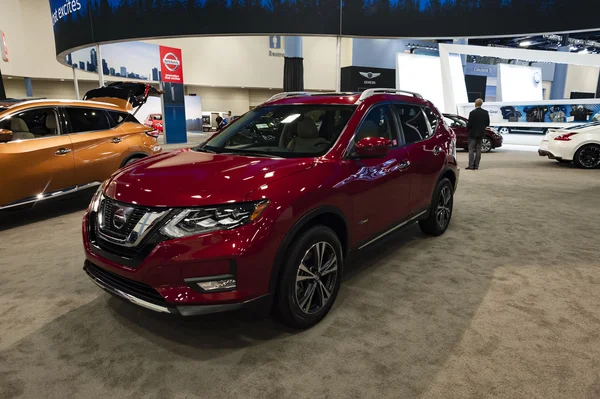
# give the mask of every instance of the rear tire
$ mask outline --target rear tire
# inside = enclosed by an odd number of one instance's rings
[[[298,236],[289,248],[276,292],[275,303],[275,309],[281,321],[292,328],[304,329],[314,326],[326,316],[335,302],[341,283],[343,268],[343,255],[341,243],[333,230],[321,225],[317,225],[305,231]]]
[[[576,152],[573,160],[576,165],[581,168],[586,169],[592,169],[597,168],[600,164],[600,145],[594,144],[590,144],[583,146]]]
[[[454,188],[449,179],[443,178],[438,184],[434,192],[427,219],[419,221],[419,225],[422,231],[426,234],[434,236],[441,236],[447,229],[451,220],[453,208]]]
[[[502,135],[509,134],[511,133],[511,129],[512,128],[504,126],[506,127],[500,127],[498,130],[498,132]]]

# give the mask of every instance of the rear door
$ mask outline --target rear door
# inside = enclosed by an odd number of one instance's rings
[[[120,167],[128,148],[128,144],[126,139],[127,133],[114,127],[115,123],[104,109],[85,107],[65,107],[64,112],[70,131],[70,135],[73,145],[75,169],[75,177],[77,184],[84,184],[92,182],[102,182]]]
[[[345,162],[348,168],[348,178],[342,183],[349,194],[352,201],[354,211],[353,222],[357,227],[356,241],[360,243],[364,243],[392,227],[397,223],[408,216],[411,179],[407,148],[403,146],[399,136],[395,118],[389,104],[380,104],[374,106],[369,110],[356,131],[354,144],[366,137],[381,137],[393,140],[394,146],[387,156],[380,158],[357,159],[352,157],[352,149],[349,158]]]
[[[445,163],[444,136],[439,130],[441,119],[429,108],[414,104],[407,104],[395,103],[394,108],[400,121],[403,134],[408,150],[413,171],[410,198],[410,210],[411,214],[419,213],[427,209],[430,204],[435,186]]]
[[[75,187],[73,148],[69,136],[62,131],[57,107],[38,107],[31,109],[17,112],[6,117],[0,121],[0,128],[8,129],[13,131],[13,138],[10,142],[0,143],[0,207],[17,202],[26,202],[42,198],[47,194],[57,194],[61,191],[70,189]]]

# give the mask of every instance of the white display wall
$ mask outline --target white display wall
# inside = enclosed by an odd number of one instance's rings
[[[543,93],[542,72],[541,68],[528,66],[504,64],[499,64],[498,73],[497,101],[506,102],[543,101]]]
[[[444,87],[442,78],[440,58],[436,56],[421,55],[404,53],[397,53],[397,69],[396,67],[397,78],[396,88],[419,93],[425,98],[430,101],[443,112],[456,112],[456,110],[446,105],[444,101]],[[450,55],[451,86],[455,97],[462,102],[467,102],[468,100],[461,58],[457,55]]]

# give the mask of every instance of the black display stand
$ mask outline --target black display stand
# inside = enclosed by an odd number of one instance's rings
[[[303,58],[299,57],[285,57],[284,62],[284,71],[283,86],[284,92],[302,91],[304,90],[303,67]]]
[[[6,94],[3,81],[1,69],[0,72],[0,100],[4,100],[7,98],[6,95]]]

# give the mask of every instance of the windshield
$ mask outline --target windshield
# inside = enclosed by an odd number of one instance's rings
[[[162,115],[154,115],[153,118],[155,120],[162,120]]]
[[[325,154],[334,143],[348,122],[356,107],[345,105],[326,105],[286,105],[258,107],[231,123],[219,134],[197,150],[206,150],[218,153],[234,153],[286,157],[315,157]]]
[[[577,130],[591,127],[596,126],[600,126],[600,122],[596,121],[598,122],[593,122],[585,124],[574,126],[563,129],[564,130]]]

